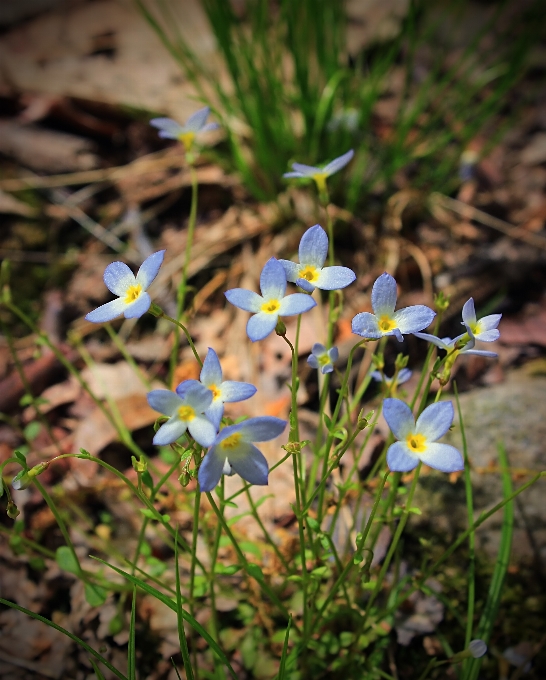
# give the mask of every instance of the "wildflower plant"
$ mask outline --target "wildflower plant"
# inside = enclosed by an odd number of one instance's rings
[[[351,161],[354,156],[354,150],[351,149],[327,164],[324,167],[310,166],[296,162],[292,163],[292,171],[284,173],[283,177],[287,179],[312,179],[315,183],[321,197],[327,195],[327,189],[326,180],[332,175],[336,173],[347,165]]]
[[[322,374],[331,373],[334,369],[333,364],[339,359],[339,351],[337,347],[332,347],[328,349],[320,343],[315,343],[312,348],[312,352],[307,359],[307,363],[312,367],[321,371]]]
[[[210,113],[210,107],[204,107],[192,114],[183,126],[171,118],[161,117],[150,120],[150,124],[159,130],[159,137],[166,139],[171,139],[181,141],[187,152],[191,151],[197,134],[218,129],[219,125],[216,123],[205,123]]]

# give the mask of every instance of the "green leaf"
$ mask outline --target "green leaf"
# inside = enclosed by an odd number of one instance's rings
[[[265,579],[262,569],[257,565],[255,564],[249,564],[247,569],[250,576],[259,581],[264,581]]]
[[[150,519],[157,519],[157,513],[152,510],[148,508],[141,508],[140,511],[144,516]]]
[[[148,488],[153,489],[154,485],[153,480],[149,472],[147,470],[141,474],[141,477],[142,481]]]
[[[25,438],[29,441],[33,441],[39,434],[42,428],[41,424],[36,421],[31,421],[24,429],[24,434]]]
[[[98,607],[102,605],[106,600],[108,595],[108,591],[103,587],[88,583],[85,583],[84,590],[85,594],[85,598],[88,604],[93,607]]]
[[[67,546],[59,546],[56,551],[56,559],[57,563],[62,570],[78,575],[80,572],[80,566],[78,561],[71,549]]]
[[[330,430],[332,426],[332,422],[330,417],[325,414],[323,414],[323,418],[326,426],[328,430]]]
[[[14,457],[18,459],[26,468],[26,458],[22,451],[18,449],[13,452]]]
[[[320,525],[318,521],[314,518],[310,517],[307,517],[307,522],[310,528],[314,531],[320,531]]]

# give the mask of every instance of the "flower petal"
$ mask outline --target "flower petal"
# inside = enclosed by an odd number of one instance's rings
[[[283,178],[300,178],[311,177],[311,175],[306,174],[299,172],[287,172],[282,175]]]
[[[196,384],[200,384],[200,381],[193,379],[188,379],[183,381],[176,387],[175,391],[178,396],[184,399],[187,390],[191,385]]]
[[[218,483],[221,477],[225,461],[225,456],[220,456],[217,447],[213,446],[204,457],[199,468],[198,475],[198,479],[201,492],[210,492]]]
[[[213,123],[209,123],[205,125],[201,128],[200,132],[207,132],[216,130],[220,128],[220,124],[214,122]]]
[[[260,287],[262,295],[266,300],[271,299],[281,300],[284,296],[286,291],[286,286],[287,280],[285,271],[283,266],[276,258],[272,257],[265,264],[260,276]]]
[[[174,416],[172,418],[162,425],[156,433],[153,439],[153,444],[159,446],[164,446],[173,443],[183,436],[187,428],[187,422],[180,420],[178,417]]]
[[[356,315],[352,321],[352,332],[365,338],[376,339],[383,336],[383,332],[379,328],[377,316],[368,312],[364,312]]]
[[[101,323],[110,321],[123,314],[127,307],[127,305],[122,298],[118,298],[105,304],[90,312],[85,317],[85,319],[94,323]]]
[[[228,301],[235,306],[246,311],[255,313],[260,311],[261,305],[264,301],[262,297],[256,293],[256,292],[241,288],[226,290],[225,295]]]
[[[104,272],[103,279],[105,284],[110,291],[116,295],[120,296],[124,296],[128,288],[136,282],[134,274],[128,266],[122,262],[116,261],[108,265]]]
[[[454,411],[452,402],[439,402],[430,405],[423,411],[417,420],[415,428],[415,432],[423,435],[428,442],[433,442],[445,435],[453,423]]]
[[[398,441],[391,445],[388,450],[386,460],[391,471],[398,472],[405,472],[413,470],[417,465],[419,461],[418,457],[411,453],[409,449],[405,443]]]
[[[144,291],[148,288],[157,275],[164,258],[165,250],[161,250],[154,253],[145,259],[138,271],[136,277],[136,281],[141,284]]]
[[[466,350],[462,349],[461,354],[462,354],[468,355],[466,354],[481,356],[489,358],[494,358],[499,357],[497,353],[491,351],[479,350],[472,349]]]
[[[339,356],[339,351],[337,347],[333,347],[328,350],[328,355],[330,359],[331,362],[334,362],[338,360]]]
[[[301,314],[311,309],[316,306],[315,300],[309,295],[302,293],[294,293],[296,294],[289,295],[283,298],[280,305],[279,316],[291,316]]]
[[[224,403],[219,399],[214,400],[205,412],[205,415],[215,427],[217,432],[219,430],[224,411]]]
[[[287,425],[287,421],[271,416],[263,416],[249,419],[231,427],[231,432],[240,432],[244,441],[251,442],[257,442],[268,441],[277,437],[281,434]],[[223,432],[229,428],[224,428]]]
[[[188,381],[190,384],[184,389],[183,396],[184,403],[189,405],[199,414],[203,413],[210,405],[212,401],[212,392],[204,385],[197,381]],[[211,446],[209,444],[205,446]]]
[[[267,461],[261,451],[252,444],[240,445],[234,453],[235,455],[230,454],[228,459],[231,466],[243,479],[255,485],[267,485],[269,468]]]
[[[315,166],[311,166],[295,162],[292,165],[292,170],[306,177],[311,177],[318,173],[323,173],[322,169]]]
[[[150,120],[149,123],[152,126],[172,136],[172,138],[176,138],[182,130],[182,126],[176,121],[170,118],[166,117],[159,117]]]
[[[464,305],[462,311],[462,317],[464,325],[474,325],[476,322],[476,316],[474,302],[472,296]]]
[[[350,268],[339,266],[332,266],[330,267],[326,267],[321,270],[315,283],[313,284],[318,288],[324,290],[335,290],[345,288],[356,280],[356,275]]]
[[[216,438],[217,430],[216,426],[204,416],[198,415],[188,422],[188,429],[194,440],[202,446],[207,448],[211,446]]]
[[[177,411],[177,410],[183,403],[182,398],[170,390],[157,389],[151,391],[146,395],[148,403],[151,408],[167,416],[173,416]]]
[[[398,310],[392,317],[401,333],[406,334],[418,332],[429,326],[432,322],[436,314],[433,310],[426,306],[422,305],[415,305]]]
[[[394,398],[388,398],[384,400],[383,409],[383,414],[388,425],[397,439],[401,440],[405,440],[410,433],[414,432],[415,426],[415,421],[410,407],[401,400]]]
[[[315,369],[319,369],[319,363],[317,358],[314,354],[310,354],[307,359],[307,363],[313,368]]]
[[[263,339],[269,335],[274,330],[278,320],[278,314],[272,314],[263,312],[259,312],[249,318],[246,328],[247,335],[252,342],[255,342]]]
[[[288,260],[280,259],[279,261],[282,265],[285,271],[287,281],[295,283],[299,277],[301,266],[298,264]]]
[[[249,383],[236,381],[224,381],[221,385],[221,400],[224,402],[239,402],[250,398],[257,392],[257,388],[253,385]]]
[[[222,382],[222,369],[217,355],[213,348],[209,347],[200,374],[200,379],[201,383],[208,387],[214,384],[218,389]]]
[[[481,334],[485,331],[496,329],[502,317],[502,314],[493,314],[482,318],[478,322],[476,331]]]
[[[351,149],[340,157],[338,157],[329,163],[324,167],[323,171],[328,177],[338,171],[350,162],[354,155],[354,150]]]
[[[150,307],[151,303],[151,298],[147,292],[142,292],[137,299],[133,302],[126,306],[124,313],[125,318],[139,318],[145,314]]]
[[[500,332],[496,329],[492,329],[483,331],[478,327],[477,331],[475,334],[475,339],[485,342],[492,342],[496,340],[500,337]],[[482,322],[480,321],[478,325]]]
[[[399,372],[397,378],[397,384],[400,385],[406,382],[411,378],[412,372],[410,369],[406,368],[402,368]]]
[[[322,268],[326,259],[328,252],[328,236],[322,227],[317,224],[306,230],[301,239],[299,247],[299,255],[300,265],[310,265],[318,269]]]
[[[377,278],[373,285],[371,297],[372,307],[375,315],[379,317],[385,315],[389,317],[393,316],[397,298],[397,285],[395,279],[386,272]]]
[[[414,336],[424,340],[430,342],[438,347],[447,351],[449,351],[451,348],[447,341],[448,339],[441,339],[433,335],[425,333],[417,332],[412,333]]]
[[[188,119],[183,127],[183,132],[198,132],[202,129],[205,124],[206,120],[210,113],[210,108],[206,106],[192,114]]]
[[[325,346],[323,344],[319,343],[315,343],[312,347],[312,354],[313,354],[318,357],[318,356],[322,356],[327,351]]]
[[[435,469],[448,473],[458,471],[464,469],[464,461],[461,453],[454,447],[446,444],[436,443],[431,443],[426,446],[426,451],[419,455],[422,462]]]
[[[315,289],[315,285],[303,278],[298,278],[296,281],[296,285],[297,285],[303,290],[309,293],[312,293]]]
[[[331,362],[321,366],[321,373],[324,374],[333,372],[334,368]]]

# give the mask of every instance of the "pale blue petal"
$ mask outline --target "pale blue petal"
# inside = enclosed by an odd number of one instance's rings
[[[260,311],[261,306],[264,301],[262,297],[255,292],[246,289],[238,288],[226,290],[225,295],[228,301],[235,306],[246,311],[255,313]]]
[[[312,368],[316,369],[319,369],[319,363],[317,357],[313,354],[312,354],[307,358],[307,362]]]
[[[147,292],[142,292],[136,300],[125,307],[124,315],[126,319],[133,318],[139,318],[145,314],[148,310],[151,304],[151,298]]]
[[[194,440],[202,446],[207,448],[211,446],[216,438],[217,430],[216,426],[203,415],[203,416],[198,415],[188,422],[188,430]]]
[[[333,372],[334,368],[331,362],[326,364],[322,365],[320,369],[322,374],[325,374]]]
[[[475,334],[475,339],[486,342],[492,342],[496,340],[500,337],[500,332],[496,329],[489,329],[491,330],[480,331]]]
[[[287,281],[294,283],[298,280],[299,274],[301,268],[299,264],[287,260],[281,259],[279,261],[282,265],[285,271]]]
[[[149,121],[150,125],[166,133],[173,138],[177,138],[177,137],[183,130],[182,126],[176,121],[170,118],[164,117],[156,118]]]
[[[280,305],[279,316],[291,316],[304,313],[316,306],[315,300],[309,295],[302,293],[294,293],[296,294],[289,295],[283,298]]]
[[[380,371],[374,370],[376,371],[374,371],[370,373],[370,377],[374,380],[378,382],[383,382],[383,376]]]
[[[220,128],[220,125],[217,123],[208,123],[201,128],[200,132],[207,132],[216,130]]]
[[[147,401],[151,408],[167,416],[172,416],[176,413],[178,408],[184,403],[178,395],[169,390],[158,389],[150,391],[147,395]]]
[[[432,322],[436,314],[433,310],[423,305],[415,305],[398,310],[392,317],[401,333],[405,334],[418,332],[429,326]]]
[[[454,411],[452,402],[439,402],[430,405],[423,411],[417,420],[415,428],[415,432],[423,435],[428,442],[436,441],[446,434],[453,422],[454,415]]]
[[[384,334],[387,335],[394,335],[399,342],[403,342],[403,338],[402,333],[401,333],[399,328],[395,328],[391,331]]]
[[[400,385],[408,381],[410,378],[412,374],[411,370],[407,368],[404,368],[399,371],[397,378],[397,383]]]
[[[309,293],[312,293],[315,289],[315,285],[303,278],[299,278],[296,280],[296,284],[302,289]]]
[[[148,288],[157,275],[164,258],[165,250],[161,250],[154,253],[145,259],[138,271],[136,278],[137,283],[141,284],[144,290]]]
[[[474,302],[472,296],[464,305],[462,310],[462,314],[463,324],[468,325],[474,325],[476,322],[476,316]]]
[[[124,296],[128,288],[136,283],[135,277],[130,268],[123,262],[116,261],[108,265],[104,271],[103,280],[108,289],[117,296]]]
[[[283,174],[283,178],[303,178],[310,177],[310,175],[304,174],[300,172],[288,172]]]
[[[339,356],[339,351],[337,347],[332,347],[328,352],[329,357],[332,363],[338,360]]]
[[[101,323],[110,321],[121,315],[126,310],[127,305],[121,297],[105,304],[90,312],[85,317],[86,320],[94,323]]]
[[[323,172],[329,176],[333,174],[341,169],[350,162],[354,155],[354,150],[349,150],[349,151],[329,163],[324,167]]]
[[[413,470],[417,465],[419,461],[419,458],[411,452],[405,443],[401,442],[396,442],[388,448],[386,460],[391,471],[398,472],[407,472]]]
[[[438,347],[447,351],[451,349],[451,345],[447,343],[452,341],[448,338],[441,339],[433,335],[419,332],[412,333],[414,336],[432,343]]]
[[[312,353],[316,356],[322,356],[327,351],[325,346],[323,344],[319,343],[315,343],[312,347]]]
[[[176,140],[179,138],[179,134],[181,134],[181,131],[177,133],[174,133],[162,130],[158,132],[158,137],[162,139],[171,139]]]
[[[231,430],[230,434],[234,432],[240,432],[244,441],[251,442],[257,442],[268,441],[277,437],[281,434],[287,425],[287,421],[271,416],[258,417],[251,418],[236,425],[223,429],[222,434],[228,429]]]
[[[420,454],[420,458],[422,462],[435,469],[448,473],[458,471],[464,469],[464,461],[460,452],[454,447],[446,444],[436,443],[432,443],[426,446],[426,451]]]
[[[201,492],[209,492],[213,490],[220,480],[224,466],[225,460],[225,455],[219,456],[218,446],[213,446],[204,457],[199,468],[198,475],[198,479]]]
[[[201,384],[200,381],[193,379],[188,379],[183,381],[176,387],[175,391],[177,395],[183,399],[185,396],[187,389],[191,386],[195,384]]]
[[[247,444],[246,447],[241,446],[241,452],[239,452],[239,446],[235,451],[235,456],[231,452],[228,459],[233,470],[249,483],[256,485],[268,485],[268,475],[269,469],[267,461],[261,451],[251,444]],[[247,447],[246,451],[242,450]]]
[[[215,427],[217,432],[219,430],[224,411],[224,402],[220,399],[215,399],[211,404],[205,412],[205,415]]]
[[[278,320],[278,314],[272,314],[264,312],[260,312],[250,317],[247,323],[246,330],[248,336],[251,341],[255,342],[263,339],[269,335],[274,330]]]
[[[378,320],[376,316],[368,312],[364,312],[356,315],[352,321],[352,332],[366,338],[377,339],[383,336],[383,331],[379,330]]]
[[[497,353],[489,351],[481,350],[470,349],[468,350],[463,349],[460,354],[462,354],[468,355],[466,354],[481,356],[489,358],[495,358],[499,355]]]
[[[204,107],[193,114],[189,117],[187,121],[183,127],[183,132],[199,132],[203,127],[210,112],[210,107]]]
[[[335,290],[344,288],[351,284],[356,278],[356,274],[349,268],[340,266],[324,267],[320,272],[317,279],[314,284],[318,288],[324,290]]]
[[[183,436],[187,429],[187,422],[183,421],[176,417],[172,417],[171,419],[162,425],[156,433],[153,439],[153,444],[159,446],[164,446],[173,443]]]
[[[183,393],[184,395],[183,399],[184,403],[189,405],[198,413],[203,413],[210,405],[212,401],[212,392],[204,385],[197,381],[191,381],[191,384],[187,386]]]
[[[299,247],[299,256],[300,264],[304,266],[310,265],[318,269],[322,268],[326,259],[328,252],[328,236],[322,227],[317,224],[306,230],[301,239]]]
[[[209,348],[200,373],[200,381],[206,386],[215,385],[218,389],[222,382],[222,369],[217,354],[212,348]]]
[[[315,166],[310,166],[296,162],[292,164],[292,170],[306,177],[312,177],[313,175],[322,173],[323,171],[322,169]]]
[[[255,386],[249,383],[236,381],[224,381],[221,385],[221,401],[230,403],[242,401],[250,398],[256,393],[257,389]]]
[[[286,286],[287,280],[285,271],[283,266],[276,258],[272,257],[265,264],[260,276],[260,287],[262,295],[266,300],[273,299],[280,301],[284,296],[286,291]]]
[[[492,314],[494,315],[489,315],[480,319],[477,325],[479,330],[480,335],[485,331],[496,329],[502,317],[502,314]]]
[[[373,285],[371,297],[372,306],[374,313],[377,317],[388,316],[389,318],[393,316],[397,298],[397,285],[395,279],[386,272],[377,278]]]
[[[397,439],[401,440],[405,440],[410,434],[414,432],[415,422],[412,412],[409,406],[399,399],[391,398],[384,399],[383,410],[383,414],[388,425]]]

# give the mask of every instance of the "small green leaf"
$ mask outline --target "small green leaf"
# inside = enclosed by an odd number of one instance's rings
[[[156,519],[157,517],[157,513],[152,510],[148,508],[141,508],[140,511],[144,516],[150,519]]]
[[[148,488],[153,489],[154,485],[153,480],[149,472],[147,470],[141,474],[141,477],[142,481]]]
[[[29,441],[33,441],[38,436],[40,432],[42,427],[40,423],[36,421],[31,421],[24,429],[24,434],[25,438]]]
[[[78,562],[70,548],[67,546],[59,546],[56,551],[56,560],[58,564],[61,569],[70,573],[76,574],[80,574],[80,567]]]
[[[420,508],[416,507],[410,507],[408,511],[409,512],[418,515],[422,515],[422,512]]]
[[[102,605],[106,600],[108,594],[107,590],[99,586],[89,583],[85,583],[84,591],[85,593],[85,598],[88,604],[93,607],[98,607]]]
[[[26,468],[26,458],[22,451],[18,449],[13,452],[14,457],[18,459]]]
[[[330,430],[332,425],[332,421],[331,421],[330,417],[325,414],[323,414],[323,418],[326,426],[328,430]]]
[[[259,581],[264,581],[265,579],[262,569],[257,565],[255,564],[249,564],[247,570],[250,576],[254,578]]]

